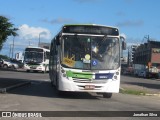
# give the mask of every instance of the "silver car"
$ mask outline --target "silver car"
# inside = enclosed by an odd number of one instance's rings
[[[14,63],[9,60],[2,60],[2,67],[5,68],[10,68],[17,69],[19,67],[18,64]]]

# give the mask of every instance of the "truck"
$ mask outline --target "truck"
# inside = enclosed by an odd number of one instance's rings
[[[155,66],[149,66],[141,64],[135,64],[133,65],[134,71],[134,75],[139,77],[150,78],[152,77],[159,78],[159,69]]]

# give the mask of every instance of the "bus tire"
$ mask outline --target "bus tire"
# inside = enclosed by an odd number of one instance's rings
[[[45,75],[46,72],[46,65],[44,71],[42,71]]]
[[[56,84],[55,86],[52,80],[51,81],[51,85],[56,91]]]
[[[26,70],[26,72],[30,72],[30,70]]]
[[[112,97],[112,93],[103,93],[103,97],[106,98],[111,98]]]
[[[63,91],[57,90],[57,95],[61,97],[65,96],[65,91]]]

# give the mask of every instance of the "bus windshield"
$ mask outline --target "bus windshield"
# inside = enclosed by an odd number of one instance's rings
[[[23,61],[28,62],[34,62],[39,63],[43,62],[43,52],[30,51],[26,51],[25,54],[25,60]]]
[[[63,36],[62,45],[62,50],[63,48],[61,63],[62,61],[62,66],[71,68],[89,70],[102,70],[117,69],[120,65],[120,46],[118,37],[114,37],[98,36],[87,36],[69,35],[65,35]]]

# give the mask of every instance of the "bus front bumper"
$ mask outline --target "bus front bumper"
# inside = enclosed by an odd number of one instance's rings
[[[105,81],[107,82],[103,83],[97,83],[99,82],[94,83],[90,82],[91,83],[79,83],[75,82],[72,80],[70,80],[64,77],[63,76],[60,80],[59,78],[59,90],[62,91],[80,92],[94,92],[99,93],[97,92],[102,93],[102,92],[115,93],[119,93],[119,91],[120,81],[119,80],[115,80],[109,79]]]
[[[37,71],[45,71],[44,67],[39,65],[40,66],[32,67],[34,66],[24,65],[24,69],[26,70]]]

